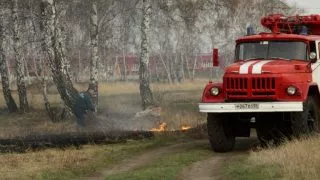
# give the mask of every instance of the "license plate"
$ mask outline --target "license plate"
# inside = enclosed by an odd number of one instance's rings
[[[259,104],[247,104],[243,103],[245,104],[235,104],[235,109],[259,109]]]

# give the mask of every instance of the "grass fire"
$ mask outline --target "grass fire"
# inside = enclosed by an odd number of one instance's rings
[[[0,180],[66,180],[70,179],[119,180],[174,180],[221,179],[231,180],[256,179],[320,179],[320,136],[306,136],[306,134],[315,135],[320,129],[320,22],[320,1],[276,0],[269,1],[257,0],[244,1],[236,0],[26,0],[0,0]],[[312,6],[313,15],[297,15],[306,12],[299,7],[300,2]]]
[[[91,122],[85,122],[89,127],[79,134],[74,118],[59,122],[52,122],[47,118],[45,110],[41,104],[42,97],[36,88],[29,89],[33,94],[29,97],[32,97],[31,106],[35,107],[38,111],[33,113],[10,115],[9,114],[0,116],[0,122],[1,128],[0,139],[9,140],[14,143],[22,139],[27,140],[22,148],[18,148],[19,143],[13,146],[11,145],[6,148],[1,146],[0,151],[5,152],[24,152],[18,158],[15,154],[0,156],[1,165],[0,170],[4,179],[22,179],[26,173],[31,177],[37,179],[39,175],[49,173],[51,177],[58,179],[67,176],[62,173],[75,168],[77,173],[72,175],[72,177],[77,177],[92,173],[89,171],[82,171],[82,168],[89,167],[103,159],[111,163],[116,163],[107,159],[99,157],[94,154],[106,154],[110,157],[109,151],[119,149],[119,154],[124,153],[133,154],[141,148],[149,148],[170,142],[174,137],[166,137],[164,142],[161,138],[155,142],[144,140],[149,143],[140,142],[136,145],[131,145],[130,140],[125,144],[115,145],[102,145],[107,143],[103,142],[103,138],[108,138],[110,143],[121,142],[126,142],[122,137],[131,135],[129,134],[121,134],[121,131],[131,131],[132,139],[139,139],[141,136],[134,133],[139,131],[160,132],[165,132],[173,129],[180,130],[185,130],[203,123],[203,115],[194,110],[185,111],[185,109],[192,109],[201,91],[204,81],[200,80],[199,83],[187,82],[179,85],[159,84],[153,84],[153,90],[161,108],[161,113],[158,112],[160,108],[157,108],[157,113],[153,111],[146,111],[139,113],[140,117],[135,115],[142,110],[135,105],[140,101],[138,95],[138,84],[132,83],[117,83],[110,86],[106,84],[100,84],[100,101],[96,119],[92,118]],[[56,143],[59,139],[67,142],[82,142],[81,136],[87,134],[86,130],[96,133],[90,137],[99,136],[100,140],[91,142],[100,146],[84,145],[75,146],[77,147],[60,145]],[[59,104],[63,104],[56,94],[49,94],[49,98],[52,103]],[[102,136],[95,132],[110,132],[115,131],[116,136]],[[80,90],[87,88],[81,84],[74,84]],[[33,143],[33,139],[43,140],[43,142],[37,143]],[[76,168],[72,162],[83,165]],[[48,158],[54,156],[55,160],[49,161]],[[62,152],[58,149],[59,147],[67,150]],[[17,94],[13,92],[13,97],[17,99]],[[114,154],[113,158],[122,159]],[[146,133],[141,137],[146,137],[150,135]],[[49,170],[51,166],[56,173]],[[184,88],[184,92],[176,91]],[[183,102],[176,104],[170,103],[173,102]],[[80,157],[76,154],[83,152]],[[130,152],[126,151],[126,147],[129,148]],[[16,162],[15,165],[7,162]],[[86,140],[90,145],[90,139]],[[84,149],[76,151],[77,148]],[[40,149],[39,156],[36,155]],[[189,97],[188,101],[184,97]],[[50,133],[54,136],[49,137]],[[15,167],[13,171],[9,170]],[[66,137],[62,137],[65,133]],[[75,154],[70,156],[67,154]],[[24,149],[28,147],[31,149]]]
[[[188,125],[182,125],[180,129],[183,131],[184,131],[188,130],[192,128],[192,126]]]
[[[160,123],[159,127],[157,128],[152,128],[151,131],[156,132],[162,132],[167,130],[167,123]]]

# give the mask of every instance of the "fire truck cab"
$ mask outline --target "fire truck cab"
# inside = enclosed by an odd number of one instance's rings
[[[202,101],[199,105],[200,112],[208,113],[207,122],[209,140],[213,150],[217,152],[227,152],[233,150],[236,137],[250,137],[251,128],[255,128],[257,133],[258,138],[263,146],[280,143],[285,139],[290,139],[294,137],[300,137],[319,132],[320,83],[320,15],[298,16],[293,16],[287,17],[280,14],[276,14],[267,16],[261,19],[261,24],[272,31],[268,33],[264,33],[255,34],[249,27],[247,36],[241,37],[236,41],[235,59],[234,63],[225,68],[225,72],[222,83],[214,83],[210,82],[206,85],[202,97]],[[213,56],[214,65],[218,65],[218,51],[215,48]]]

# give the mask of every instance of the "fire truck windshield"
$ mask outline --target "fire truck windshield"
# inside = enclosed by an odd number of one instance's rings
[[[244,61],[256,59],[273,59],[290,60],[294,59],[295,60],[307,60],[307,47],[306,43],[302,42],[292,41],[260,41],[258,42],[251,42],[241,43],[237,45],[236,50],[236,59],[239,60],[244,60]]]

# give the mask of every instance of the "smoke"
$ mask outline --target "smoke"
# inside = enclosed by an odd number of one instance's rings
[[[119,130],[122,131],[129,130],[127,131],[135,130],[133,131],[144,130],[149,130],[155,127],[157,127],[161,120],[161,108],[150,108],[144,111],[142,111],[140,106],[141,102],[136,102],[140,100],[138,95],[133,96],[126,95],[125,97],[121,96],[117,96],[106,98],[109,102],[105,105],[99,106],[98,114],[94,114],[88,111],[87,117],[85,121],[86,126],[85,129],[89,131],[115,131]],[[123,102],[123,100],[124,99],[127,101]]]

